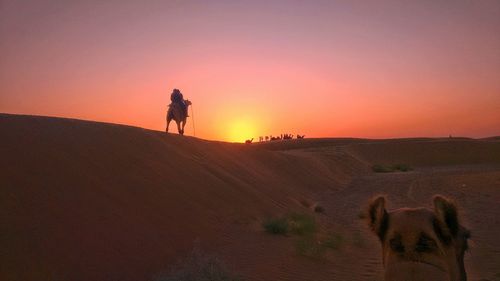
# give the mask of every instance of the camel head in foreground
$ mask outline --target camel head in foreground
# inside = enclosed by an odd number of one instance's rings
[[[470,232],[460,224],[456,206],[454,202],[437,194],[433,199],[433,210],[426,208],[402,208],[390,211],[386,211],[386,199],[382,196],[375,197],[369,202],[367,217],[370,228],[380,239],[382,246],[382,254],[386,281],[415,281],[419,280],[438,281],[463,281],[467,280],[464,264],[464,254],[468,247],[467,241],[470,236]]]

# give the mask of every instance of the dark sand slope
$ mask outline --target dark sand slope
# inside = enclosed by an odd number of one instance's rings
[[[216,253],[247,280],[379,280],[381,269],[379,247],[376,240],[357,218],[360,207],[374,193],[387,193],[394,207],[428,205],[431,195],[438,192],[456,198],[462,208],[466,224],[473,230],[473,252],[465,258],[471,279],[492,278],[500,271],[500,140],[493,138],[483,140],[455,139],[360,140],[354,139],[310,139],[251,145],[212,142],[126,126],[67,119],[0,114],[0,280],[147,280],[190,251],[197,240],[204,251]],[[345,242],[339,250],[331,252],[322,260],[315,260],[298,255],[294,247],[294,237],[274,236],[264,233],[259,225],[262,219],[292,210],[313,213],[300,202],[305,200],[318,203],[325,208],[325,214],[314,214],[324,227],[343,235]],[[413,171],[406,173],[374,174],[369,167],[376,163],[385,164],[404,163],[414,167]]]

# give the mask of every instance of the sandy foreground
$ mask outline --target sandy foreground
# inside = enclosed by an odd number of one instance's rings
[[[469,280],[500,280],[500,138],[476,139],[457,138],[368,140],[364,139],[306,139],[247,145],[208,141],[128,126],[59,118],[0,114],[0,280],[150,280],[198,246],[203,252],[216,255],[245,280],[380,280],[382,268],[378,241],[358,217],[366,201],[375,194],[387,194],[390,201],[389,208],[429,206],[432,195],[439,193],[455,199],[460,206],[463,222],[472,232],[471,251],[465,256]],[[336,234],[342,241],[337,250],[330,250],[319,259],[298,254],[296,247],[298,237],[267,234],[261,226],[263,220],[291,212],[305,213],[314,216],[324,231]],[[370,168],[375,164],[388,165],[402,163],[414,168],[410,172],[376,173]],[[318,214],[311,209],[320,205],[325,211]]]

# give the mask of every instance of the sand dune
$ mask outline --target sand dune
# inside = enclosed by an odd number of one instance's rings
[[[465,223],[473,232],[473,252],[465,257],[470,280],[499,277],[500,271],[500,194],[500,137],[479,140],[462,138],[369,140],[363,139],[307,139],[247,145],[208,141],[127,126],[69,119],[1,114],[0,119],[0,226],[0,280],[149,280],[191,250],[196,240],[204,251],[218,255],[246,280],[379,280],[382,269],[378,243],[358,218],[359,210],[369,197],[378,193],[387,193],[395,207],[429,205],[432,194],[439,193],[455,198],[461,207]],[[262,231],[261,223],[265,218],[287,213],[291,211],[303,212],[314,215],[324,229],[334,231],[345,238],[341,247],[319,261],[296,254],[293,236],[273,236]],[[372,164],[388,164],[405,163],[413,168],[411,172],[379,174],[371,171]],[[325,213],[314,213],[304,202],[322,205]]]

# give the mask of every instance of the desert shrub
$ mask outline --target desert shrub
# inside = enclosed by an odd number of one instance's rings
[[[306,214],[296,213],[292,213],[283,217],[275,218],[271,218],[264,221],[262,225],[266,232],[273,234],[286,234],[290,232],[297,235],[308,235],[314,233],[317,229],[317,225],[315,219],[311,216]]]
[[[376,164],[372,166],[372,170],[377,173],[386,173],[393,172],[393,170],[389,167],[378,164]]]
[[[203,254],[196,248],[189,256],[180,262],[165,273],[161,274],[154,279],[156,281],[242,281],[243,279],[229,271],[221,260],[217,257]]]
[[[324,212],[324,208],[322,206],[318,205],[317,204],[314,208],[314,212],[318,213],[322,213]]]
[[[280,234],[284,235],[288,233],[289,229],[289,224],[287,218],[271,218],[266,220],[265,220],[262,225],[267,232],[273,234]]]
[[[343,238],[340,234],[336,233],[329,233],[322,243],[325,247],[336,250],[340,248],[343,242]]]
[[[290,231],[295,234],[300,235],[306,235],[314,233],[317,229],[317,225],[315,219],[311,216],[306,214],[294,213],[293,213],[288,215],[288,219]]]
[[[409,165],[403,164],[396,164],[392,166],[393,169],[397,171],[401,171],[404,172],[413,170]]]
[[[309,257],[309,258],[318,259],[322,258],[325,254],[327,249],[324,245],[313,236],[304,236],[297,240],[295,245],[297,253],[302,256]]]

